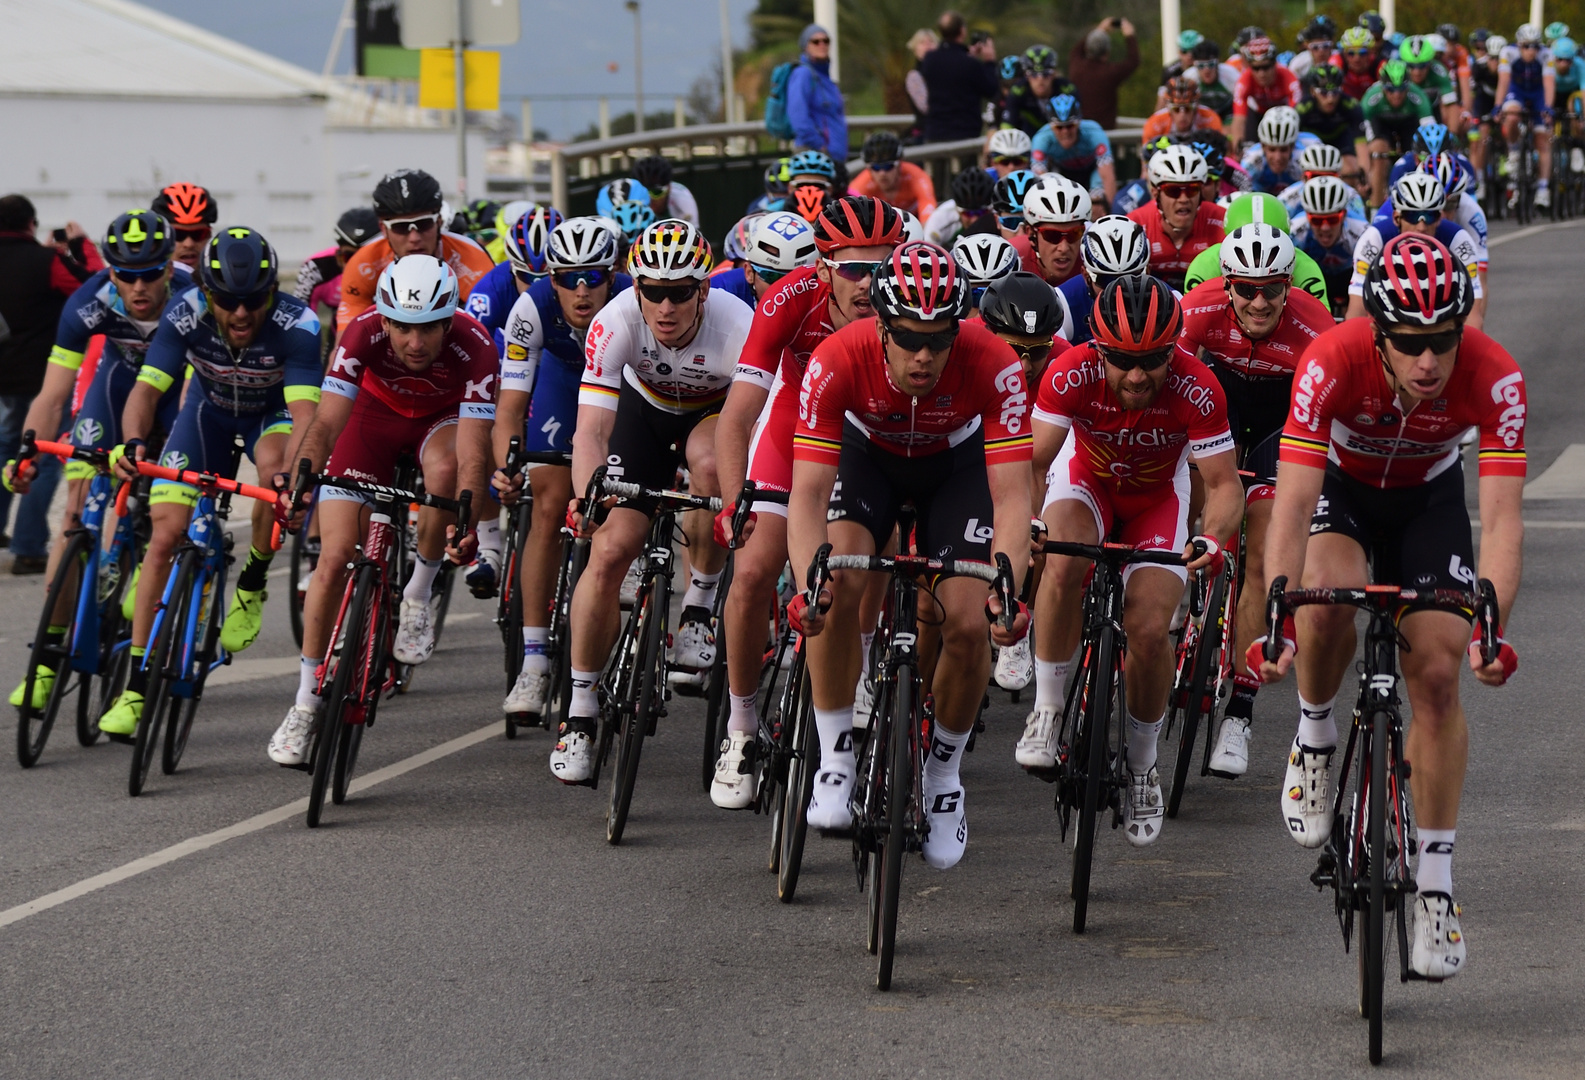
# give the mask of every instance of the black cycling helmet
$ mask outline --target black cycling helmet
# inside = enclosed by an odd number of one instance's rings
[[[890,131],[874,131],[867,136],[862,145],[862,158],[866,164],[896,162],[902,157],[900,138]]]
[[[664,190],[671,184],[673,175],[673,167],[670,161],[659,155],[653,155],[638,160],[633,166],[633,175],[639,182],[652,191]]]
[[[1306,28],[1307,40],[1336,40],[1337,31],[1337,25],[1331,17],[1324,14],[1316,15]]]
[[[961,171],[952,178],[950,186],[952,197],[959,210],[978,210],[988,208],[994,191],[995,182],[985,170],[977,166],[972,166]]]
[[[1490,35],[1490,31],[1483,27],[1478,27],[1471,31],[1469,37],[1469,42],[1472,47],[1483,48]]]
[[[1204,39],[1195,45],[1191,51],[1191,57],[1196,61],[1221,60],[1221,49],[1218,43],[1210,39]]]
[[[995,333],[1035,337],[1049,337],[1055,334],[1062,322],[1062,312],[1052,286],[1033,273],[1016,271],[984,288],[980,297],[979,312],[984,324]]]
[[[104,260],[114,269],[143,268],[165,263],[169,260],[175,244],[172,228],[162,216],[151,210],[135,209],[119,215],[109,226],[102,245]]]
[[[373,206],[378,216],[383,219],[433,213],[441,211],[443,200],[440,184],[432,175],[418,169],[401,169],[388,174],[377,183],[373,195]]]
[[[1257,38],[1267,37],[1266,32],[1260,27],[1253,25],[1247,25],[1240,30],[1234,40],[1235,49],[1241,49]]]
[[[357,207],[344,212],[336,223],[335,232],[338,244],[355,248],[360,246],[379,233],[379,219],[372,207]]]
[[[991,207],[998,215],[1006,216],[1021,215],[1025,193],[1041,179],[1029,170],[1015,170],[996,182],[994,186]]]
[[[1369,31],[1378,42],[1382,41],[1385,35],[1385,23],[1381,15],[1376,10],[1369,10],[1360,15],[1358,21],[1359,26]]]
[[[1450,23],[1445,23],[1437,25],[1436,33],[1443,37],[1449,45],[1459,44],[1460,38],[1460,33],[1457,25]]]
[[[1023,64],[1025,71],[1032,75],[1050,75],[1056,72],[1058,65],[1058,57],[1056,52],[1050,45],[1037,44],[1029,47],[1023,55]]]
[[[1343,73],[1333,64],[1323,64],[1315,67],[1308,73],[1308,83],[1311,91],[1340,92],[1343,84]]]
[[[218,233],[207,243],[199,261],[199,274],[202,285],[207,291],[231,298],[255,298],[267,293],[276,286],[278,279],[278,265],[274,250],[260,233],[245,227],[232,227]]]

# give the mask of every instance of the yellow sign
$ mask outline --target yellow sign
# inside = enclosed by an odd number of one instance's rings
[[[419,107],[429,109],[456,109],[456,94],[454,52],[449,49],[423,49],[420,56]],[[467,50],[464,64],[466,109],[474,111],[498,111],[500,95],[500,53],[495,51]]]

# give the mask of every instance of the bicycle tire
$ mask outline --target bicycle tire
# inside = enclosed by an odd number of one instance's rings
[[[353,598],[347,609],[344,636],[320,722],[320,730],[315,741],[312,778],[306,822],[311,829],[321,824],[326,791],[329,786],[340,744],[345,734],[344,712],[350,695],[360,691],[364,632],[368,621],[367,610],[378,582],[377,567],[362,564],[355,572]]]
[[[71,642],[75,631],[77,604],[73,604],[65,632],[57,643],[51,644],[48,634],[54,611],[65,589],[75,579],[80,582],[92,538],[84,529],[73,534],[50,582],[31,648],[22,691],[22,704],[18,706],[17,751],[19,764],[24,768],[31,768],[41,756],[68,688],[76,678],[80,698],[88,691],[81,685],[87,678],[71,668]],[[51,668],[56,676],[41,710],[32,709],[32,701],[39,667]]]
[[[547,640],[547,650],[552,677],[544,713],[541,718],[542,725],[551,732],[558,732],[561,724],[567,721],[572,692],[571,678],[570,610],[571,600],[588,557],[587,546],[566,537],[557,589],[553,597],[552,624]]]
[[[124,689],[130,672],[130,640],[131,622],[122,615],[123,598],[137,566],[137,553],[128,545],[121,550],[115,586],[108,594],[99,597],[100,615],[99,655],[95,677],[84,682],[97,683],[92,689],[86,684],[79,695],[76,722],[76,733],[79,744],[85,747],[95,745],[100,737],[99,719]]]
[[[643,743],[652,719],[651,713],[664,689],[664,618],[669,598],[666,577],[658,574],[651,579],[649,596],[641,598],[644,609],[637,638],[638,650],[635,670],[636,680],[628,682],[630,687],[637,685],[637,694],[630,703],[619,703],[622,728],[607,820],[607,840],[610,845],[619,844],[624,833],[631,805]]]
[[[1183,716],[1171,790],[1166,811],[1167,818],[1176,818],[1189,774],[1201,717],[1206,716],[1208,723],[1208,735],[1213,739],[1215,701],[1212,695],[1210,713],[1205,713],[1204,704],[1210,692],[1208,687],[1213,663],[1219,660],[1223,629],[1222,610],[1225,598],[1226,582],[1222,573],[1213,577],[1202,612],[1202,625],[1196,642],[1188,692],[1183,708]],[[1201,776],[1209,771],[1203,764]]]
[[[188,741],[210,667],[216,654],[223,615],[221,604],[224,592],[223,579],[218,574],[211,579],[208,620],[202,627],[202,647],[197,660],[197,670],[189,696],[174,698],[167,722],[161,762],[162,773],[169,775],[176,771]]]
[[[1113,703],[1116,646],[1114,629],[1109,625],[1103,627],[1093,657],[1093,666],[1087,674],[1092,680],[1087,697],[1086,726],[1083,757],[1087,765],[1075,836],[1071,894],[1074,902],[1073,933],[1085,933],[1094,846],[1101,795],[1102,777],[1105,769],[1109,722]]]
[[[1382,1061],[1382,1026],[1385,958],[1386,872],[1387,863],[1385,839],[1386,812],[1385,808],[1387,743],[1391,717],[1384,709],[1372,712],[1370,731],[1370,760],[1367,827],[1370,870],[1365,924],[1361,945],[1361,961],[1365,984],[1363,988],[1369,1031],[1369,1055],[1372,1065]]]
[[[908,810],[914,769],[911,756],[917,722],[913,712],[914,702],[913,672],[906,664],[897,669],[892,721],[890,725],[887,770],[887,831],[881,859],[879,917],[876,986],[883,991],[888,990],[892,984],[902,864],[906,851],[906,837],[909,829]]]
[[[136,729],[130,766],[128,792],[135,798],[145,789],[149,770],[156,752],[160,749],[160,730],[171,707],[172,668],[184,643],[184,631],[193,583],[202,553],[193,546],[179,552],[165,595],[170,596],[170,603],[159,619],[159,632],[150,644],[150,653],[146,658],[148,674],[143,712]]]
[[[508,696],[515,687],[524,662],[524,637],[521,586],[521,560],[527,537],[527,531],[519,525],[519,514],[515,513],[509,518],[509,540],[500,588],[498,606],[498,620],[502,635]],[[516,739],[520,725],[516,715],[508,713],[504,715],[504,731],[506,739]]]
[[[391,663],[388,648],[391,639],[390,616],[395,607],[396,601],[393,595],[382,609],[379,627],[375,628],[377,647],[374,677],[370,680],[378,687],[363,707],[362,723],[348,725],[339,744],[331,785],[332,803],[341,806],[347,798],[365,731],[374,724],[381,697],[385,674]]]
[[[819,766],[819,743],[813,721],[813,709],[807,674],[800,654],[794,666],[800,682],[792,718],[792,744],[794,752],[788,763],[787,779],[782,790],[782,820],[778,875],[778,900],[789,904],[794,898],[801,871],[801,862],[807,835],[807,810],[812,794],[814,778]]]
[[[712,784],[716,761],[720,754],[722,744],[725,740],[730,714],[730,700],[727,690],[727,674],[724,648],[718,648],[718,654],[707,675],[705,692],[704,749],[702,760],[702,780],[704,792],[708,793]]]
[[[307,518],[293,537],[289,565],[288,609],[292,634],[297,647],[301,649],[303,636],[303,595],[300,589],[303,577],[303,571],[308,562],[307,539],[309,524]]]

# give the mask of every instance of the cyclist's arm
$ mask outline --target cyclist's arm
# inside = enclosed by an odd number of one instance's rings
[[[483,501],[488,486],[493,460],[491,437],[493,425],[493,408],[490,416],[469,416],[469,405],[464,404],[459,420],[455,443],[457,459],[457,494],[467,491],[473,492],[476,499]],[[486,503],[480,510],[489,509]]]
[[[1495,110],[1500,111],[1504,105],[1511,81],[1511,73],[1504,68],[1499,68],[1497,85],[1494,95]]]
[[[757,380],[740,378],[733,382],[718,419],[715,437],[716,466],[722,497],[731,501],[742,488],[748,464],[748,448],[754,426],[770,394]]]
[[[827,541],[827,510],[838,471],[836,463],[795,459],[788,515],[788,543],[790,563],[793,569],[795,581],[801,584],[818,548]]]
[[[581,498],[595,469],[605,461],[616,414],[615,409],[580,403],[573,439],[572,479],[574,495]]]
[[[122,426],[123,440],[145,439],[152,427],[158,401],[164,393],[164,389],[140,377],[133,385],[123,409]]]
[[[1261,585],[1268,591],[1272,580],[1279,576],[1287,577],[1289,588],[1298,588],[1303,580],[1310,523],[1320,495],[1325,474],[1325,467],[1284,459],[1279,461],[1276,489],[1271,518],[1266,535],[1265,565],[1266,579]]]
[[[1021,580],[1029,558],[1029,529],[1032,483],[1030,464],[1024,460],[986,464],[987,478],[993,505],[993,552],[1006,555],[1015,571],[1015,581]]]
[[[1032,484],[1032,517],[1039,517],[1044,503],[1047,474],[1052,463],[1069,436],[1071,425],[1045,421],[1037,417],[1032,422],[1033,437]]]
[[[1479,478],[1478,491],[1481,533],[1478,563],[1480,577],[1491,580],[1496,590],[1500,613],[1499,624],[1507,624],[1519,588],[1522,566],[1522,546],[1524,530],[1521,514],[1524,482],[1524,476],[1484,475]]]
[[[350,419],[355,399],[331,389],[324,394],[318,407],[305,427],[300,427],[294,411],[294,430],[302,432],[297,446],[289,451],[285,460],[294,471],[297,461],[306,457],[311,461],[311,470],[317,473],[322,470],[335,444]]]
[[[61,431],[63,409],[70,402],[79,369],[64,367],[54,362],[52,353],[52,361],[46,365],[43,385],[29,406],[22,430],[33,430],[39,438],[52,439]]]
[[[1548,69],[1543,69],[1543,102],[1546,109],[1550,112],[1554,107],[1556,91],[1555,73]]]
[[[1203,457],[1196,457],[1195,462],[1205,487],[1205,504],[1202,512],[1203,532],[1214,538],[1227,549],[1243,517],[1244,505],[1244,489],[1235,465],[1235,455],[1232,450]]]
[[[1117,188],[1114,162],[1109,157],[1097,164],[1097,170],[1101,178],[1106,201],[1108,205],[1116,198]]]

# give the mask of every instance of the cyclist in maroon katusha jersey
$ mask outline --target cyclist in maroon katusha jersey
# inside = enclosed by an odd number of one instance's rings
[[[1368,319],[1349,320],[1317,338],[1301,359],[1281,444],[1281,464],[1266,553],[1267,590],[1281,578],[1289,588],[1357,588],[1372,582],[1412,588],[1474,590],[1480,578],[1493,582],[1503,624],[1511,611],[1520,581],[1526,400],[1523,376],[1511,355],[1481,331],[1465,324],[1475,301],[1469,273],[1437,239],[1406,233],[1389,240],[1364,282]],[[1502,685],[1517,668],[1517,652],[1504,640],[1492,664],[1484,664],[1467,617],[1408,605],[1398,624],[1405,642],[1399,658],[1413,718],[1405,744],[1419,845],[1411,969],[1430,979],[1450,978],[1463,968],[1466,947],[1452,893],[1451,859],[1468,749],[1468,731],[1459,698],[1459,669],[1466,663],[1486,685]],[[1266,682],[1280,679],[1297,660],[1300,719],[1282,790],[1282,816],[1291,836],[1304,847],[1320,847],[1333,829],[1330,763],[1337,747],[1336,697],[1353,664],[1356,636],[1351,606],[1306,606],[1298,614],[1296,632],[1274,664],[1250,650]],[[1479,497],[1482,537],[1478,565],[1474,556],[1460,448],[1468,430],[1478,429]]]
[[[1173,670],[1169,625],[1182,596],[1188,569],[1220,570],[1224,550],[1241,517],[1243,501],[1222,391],[1205,364],[1175,352],[1183,315],[1172,289],[1159,278],[1126,276],[1111,281],[1096,299],[1090,317],[1093,339],[1053,360],[1042,379],[1034,410],[1035,474],[1045,474],[1042,516],[1051,540],[1093,544],[1111,540],[1153,550],[1182,551],[1194,560],[1186,567],[1136,564],[1124,570],[1128,731],[1125,754],[1131,787],[1123,812],[1124,836],[1136,847],[1158,840],[1165,814],[1155,756]],[[1081,638],[1081,607],[1089,561],[1053,554],[1047,558],[1035,609],[1036,701],[1014,755],[1020,766],[1049,770],[1056,765],[1066,670]],[[1189,457],[1197,463],[1206,488],[1201,556],[1192,556],[1189,532]]]

